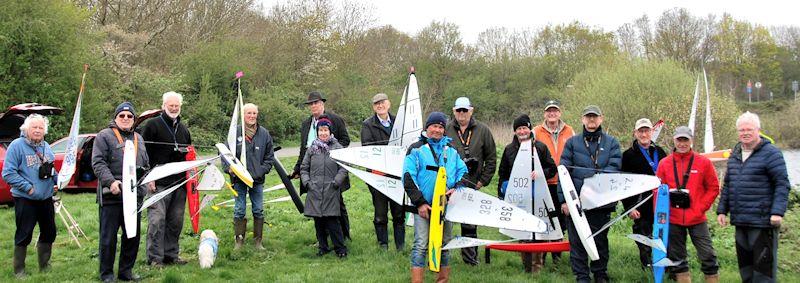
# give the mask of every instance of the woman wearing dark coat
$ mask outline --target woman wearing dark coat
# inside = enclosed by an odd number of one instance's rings
[[[317,255],[321,256],[329,252],[328,241],[330,235],[337,256],[341,258],[347,256],[347,249],[345,245],[343,232],[339,221],[342,191],[349,187],[348,175],[346,170],[335,162],[330,156],[330,151],[342,148],[336,139],[330,134],[331,120],[322,116],[317,123],[317,137],[304,155],[300,169],[301,181],[308,186],[304,215],[314,219],[315,227],[319,250]]]

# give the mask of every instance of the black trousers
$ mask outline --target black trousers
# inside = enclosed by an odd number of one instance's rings
[[[124,227],[123,210],[122,204],[112,204],[100,206],[100,224],[99,257],[100,263],[99,267],[100,279],[114,279],[114,264],[116,255],[117,243],[117,233],[122,228],[122,233],[120,249],[119,269],[118,272],[120,278],[131,278],[132,272],[139,248],[140,238],[140,223],[141,213],[137,213],[137,219],[136,236],[129,239]]]
[[[576,281],[581,282],[585,282],[590,279],[589,275],[590,271],[594,276],[595,281],[601,278],[608,279],[607,268],[609,257],[608,234],[608,230],[603,231],[594,237],[599,256],[599,260],[589,262],[589,257],[587,252],[584,248],[573,222],[570,219],[568,226],[568,234],[570,245],[570,262],[573,273],[576,277]],[[591,231],[594,232],[598,230],[610,220],[610,210],[588,210],[584,212]]]
[[[742,282],[776,282],[777,276],[777,255],[779,232],[779,228],[759,228],[753,227],[737,226],[735,234],[738,265]]]
[[[349,217],[345,204],[343,197],[343,194],[340,194],[340,211],[339,222],[341,226],[341,230],[344,238],[351,239],[350,232],[350,228]]]
[[[52,198],[41,200],[32,200],[20,197],[14,197],[15,211],[15,223],[16,221],[15,242],[15,246],[25,246],[29,245],[32,239],[33,231],[37,223],[39,224],[40,233],[38,243],[53,243],[56,237],[57,232],[54,217],[55,212]]]
[[[555,212],[557,216],[562,233],[567,232],[567,220],[561,210],[561,206],[558,202],[559,198],[557,193],[558,185],[556,184],[548,184],[548,188],[550,193],[551,199],[555,207]],[[554,262],[558,260],[561,256],[561,252],[552,252],[551,255]]]
[[[674,262],[680,262],[677,266],[669,268],[670,273],[681,273],[689,271],[686,242],[687,235],[691,237],[693,243],[696,249],[697,256],[701,263],[701,271],[706,275],[713,275],[718,273],[719,267],[714,249],[713,248],[710,233],[706,222],[691,226],[682,226],[671,224],[670,225],[667,257]]]
[[[316,236],[318,241],[319,249],[325,252],[329,251],[328,238],[329,236],[333,243],[335,252],[339,254],[347,252],[342,231],[342,227],[339,222],[340,216],[328,216],[326,217],[313,217],[315,226]]]
[[[635,220],[632,226],[632,230],[633,234],[638,234],[646,236],[652,238],[653,228],[653,215],[646,215],[643,213],[640,218]],[[643,268],[649,267],[652,263],[652,251],[650,247],[646,245],[636,242],[639,252],[639,257],[641,264]]]
[[[373,223],[375,227],[377,241],[382,245],[388,245],[388,212],[391,211],[395,245],[398,249],[404,246],[405,233],[404,216],[404,212],[401,206],[393,201],[383,194],[375,189],[371,186],[368,186],[371,194],[374,208],[374,212]]]

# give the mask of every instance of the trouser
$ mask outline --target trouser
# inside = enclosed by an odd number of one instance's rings
[[[39,243],[46,243],[50,244],[54,242],[57,232],[54,216],[55,212],[52,198],[41,200],[32,200],[21,197],[14,197],[15,211],[15,216],[16,228],[14,242],[16,246],[25,246],[29,245],[32,239],[33,231],[37,223],[39,224],[40,234],[38,240]]]
[[[264,219],[263,210],[264,205],[263,198],[263,183],[254,183],[253,188],[248,188],[244,183],[236,182],[232,185],[237,192],[234,204],[234,219],[241,220],[245,218],[247,202],[247,194],[250,197],[252,214],[254,219]]]
[[[388,245],[388,212],[391,211],[395,245],[399,249],[403,248],[405,236],[404,212],[401,206],[390,199],[386,196],[375,189],[371,186],[368,186],[371,194],[374,208],[374,214],[373,223],[375,227],[377,240],[381,246]]]
[[[478,247],[469,247],[465,248],[462,248],[461,251],[462,260],[466,263],[472,265],[476,265],[479,263],[478,258]],[[466,237],[477,238],[477,225],[464,224],[460,224],[461,228],[461,236]]]
[[[558,201],[559,199],[557,191],[559,186],[556,184],[548,184],[548,188],[550,193],[551,199],[555,207],[555,211],[554,212],[557,216],[562,233],[567,230],[567,221],[565,217],[560,208],[561,207]],[[551,255],[554,262],[560,258],[562,252],[552,252]]]
[[[114,278],[114,264],[116,255],[117,241],[117,233],[121,227],[123,233],[121,238],[119,268],[118,273],[121,278],[131,278],[133,269],[138,252],[140,240],[140,220],[141,214],[137,212],[137,224],[135,237],[129,239],[124,227],[123,204],[113,204],[111,205],[105,205],[100,207],[100,224],[99,231],[100,235],[99,244],[99,271],[101,280]]]
[[[333,243],[335,252],[338,254],[346,253],[347,249],[345,245],[344,238],[338,216],[327,216],[323,217],[313,217],[319,250],[325,252],[329,251],[328,239],[329,235]]]
[[[735,234],[737,258],[738,262],[739,270],[742,282],[776,282],[777,276],[777,256],[779,233],[779,228],[757,228],[753,227],[737,226]]]
[[[597,280],[601,278],[608,279],[607,268],[609,257],[609,250],[607,234],[609,230],[605,230],[594,237],[595,242],[599,255],[599,260],[589,262],[589,257],[587,252],[584,248],[573,222],[570,217],[568,228],[568,234],[570,245],[570,262],[573,273],[576,277],[576,281],[580,282],[590,280],[589,272],[594,275],[594,279]],[[610,221],[610,210],[586,210],[584,214],[592,232],[593,233],[600,229],[603,225]]]
[[[653,219],[652,215],[647,216],[643,213],[641,218],[635,220],[632,226],[632,230],[633,234],[643,235],[647,237],[652,237],[653,229]],[[642,268],[646,268],[651,266],[652,256],[652,251],[650,247],[641,243],[637,242],[638,249],[639,253],[639,257],[641,264]]]
[[[178,188],[172,193],[152,205],[148,209],[148,228],[146,245],[148,262],[152,262],[163,263],[178,259],[180,250],[179,245],[180,234],[183,226],[186,197],[186,190]],[[156,193],[157,193],[169,188],[162,186],[157,186]]]
[[[343,197],[343,194],[340,194],[340,215],[338,221],[341,227],[341,230],[344,238],[349,239],[351,239],[350,232],[350,228],[349,217],[345,204]]]
[[[671,261],[679,263],[678,265],[667,269],[673,274],[689,272],[689,267],[687,259],[687,248],[686,243],[687,233],[691,238],[696,249],[698,258],[701,263],[701,271],[706,275],[714,275],[718,273],[719,267],[715,253],[713,248],[709,230],[706,222],[691,226],[682,226],[674,224],[670,224],[667,256]]]
[[[412,267],[427,267],[429,235],[430,233],[430,219],[425,219],[417,214],[414,214],[414,241],[411,252],[411,261]],[[452,223],[443,219],[443,223],[444,221],[442,246],[446,245],[452,237]],[[449,265],[449,250],[441,250],[440,266],[444,267]]]

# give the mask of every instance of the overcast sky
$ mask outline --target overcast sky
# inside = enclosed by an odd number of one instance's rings
[[[499,0],[478,1],[431,0],[350,0],[372,6],[377,26],[390,25],[401,31],[413,35],[435,20],[458,24],[465,43],[474,43],[480,32],[492,27],[505,27],[510,30],[531,29],[542,27],[548,24],[562,24],[577,20],[590,26],[602,28],[607,31],[614,31],[620,26],[646,14],[653,20],[658,18],[664,11],[676,7],[686,8],[695,16],[704,16],[714,13],[718,18],[724,13],[728,13],[737,19],[768,26],[800,25],[800,1],[794,0],[723,1],[719,0],[599,0],[592,1],[570,0],[523,1]],[[255,0],[268,8],[278,3],[288,2],[284,0]]]

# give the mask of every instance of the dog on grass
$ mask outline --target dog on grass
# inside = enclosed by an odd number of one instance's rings
[[[218,250],[218,239],[214,231],[209,229],[205,229],[207,230],[203,230],[200,236],[200,241],[198,249],[198,260],[201,268],[210,268],[214,263]]]

